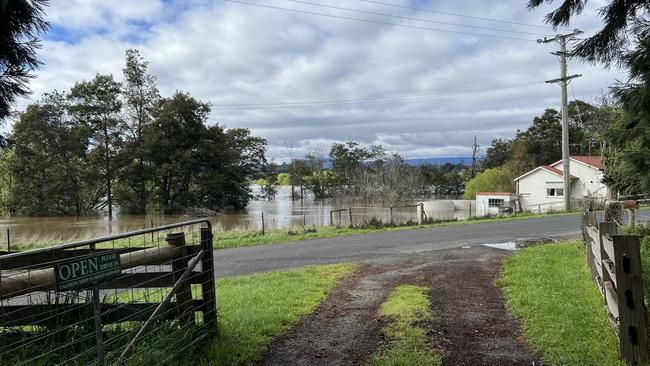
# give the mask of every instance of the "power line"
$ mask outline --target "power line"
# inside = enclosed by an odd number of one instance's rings
[[[482,37],[505,39],[523,41],[536,42],[536,40],[530,39],[495,35],[449,30],[427,27],[395,23],[376,20],[356,18],[344,16],[321,13],[303,10],[280,7],[269,5],[236,0],[224,0],[225,2],[236,3],[259,7],[292,12],[334,18],[339,19],[369,23],[386,25],[416,29],[434,31],[448,33],[468,35]]]
[[[492,31],[513,33],[538,36],[540,34],[529,32],[487,27],[470,25],[439,21],[430,19],[426,19],[385,13],[342,7],[332,5],[328,5],[298,0],[285,0],[285,1],[302,4],[347,11],[371,15],[375,15],[410,20],[429,23],[461,27],[478,29]]]
[[[523,26],[534,27],[547,30],[551,29],[550,27],[533,24],[524,23],[508,21],[498,19],[482,17],[446,12],[439,11],[423,8],[407,6],[377,1],[371,0],[359,0],[369,3],[386,6],[405,9],[415,10],[438,14],[450,16],[454,16],[485,21],[497,22],[499,23],[515,25]]]
[[[460,90],[444,93],[412,94],[373,98],[363,98],[324,100],[301,101],[291,102],[265,103],[226,104],[216,105],[212,110],[222,111],[231,110],[249,110],[266,109],[285,108],[326,107],[340,105],[375,103],[388,102],[412,99],[425,98],[433,98],[450,96],[464,94],[471,94],[511,89],[539,84],[542,82],[530,82],[528,83],[516,84],[497,87],[491,87]]]

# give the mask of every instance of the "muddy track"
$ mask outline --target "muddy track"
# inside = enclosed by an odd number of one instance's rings
[[[380,342],[380,331],[385,321],[376,316],[379,308],[397,284],[421,284],[431,288],[430,296],[434,310],[438,317],[431,330],[437,348],[444,356],[443,365],[541,365],[539,358],[532,349],[522,342],[517,322],[506,310],[500,290],[493,285],[501,263],[507,252],[481,247],[473,248],[445,250],[422,254],[415,258],[363,265],[355,274],[342,281],[316,310],[299,325],[272,343],[266,356],[260,365],[345,365],[366,364]]]

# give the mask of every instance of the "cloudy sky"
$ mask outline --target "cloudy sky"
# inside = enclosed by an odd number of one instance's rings
[[[474,0],[300,0],[194,0],[52,0],[46,15],[53,28],[46,34],[39,55],[44,63],[31,84],[33,101],[49,89],[67,90],[76,81],[93,78],[95,72],[112,73],[120,78],[125,49],[137,48],[150,63],[151,72],[156,75],[163,96],[181,89],[213,105],[210,122],[232,127],[245,127],[269,141],[269,157],[282,160],[288,145],[299,154],[342,140],[354,139],[367,144],[376,143],[411,158],[471,155],[472,137],[477,136],[483,151],[495,136],[512,136],[517,129],[524,129],[545,107],[559,107],[560,87],[542,82],[559,76],[559,60],[550,54],[558,45],[535,43],[540,36],[556,34],[541,21],[549,8],[528,12],[525,0],[482,1]],[[570,99],[595,100],[614,80],[626,78],[623,72],[571,60],[568,73],[582,73],[569,90]],[[587,37],[600,27],[596,11],[603,1],[590,1],[583,15],[572,26],[585,30]],[[30,100],[22,100],[17,107],[23,108]]]

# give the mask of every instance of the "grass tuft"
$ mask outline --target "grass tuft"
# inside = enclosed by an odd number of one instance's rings
[[[433,315],[430,309],[430,302],[427,296],[428,289],[424,287],[408,285],[401,285],[394,291],[380,309],[379,315],[392,318],[391,322],[382,330],[386,342],[381,346],[372,359],[372,364],[377,366],[400,365],[407,365],[436,366],[441,364],[441,357],[433,350],[428,330],[418,325],[433,321]]]
[[[600,292],[592,281],[581,242],[574,241],[558,244],[529,247],[509,257],[503,266],[502,277],[496,283],[501,286],[509,307],[515,315],[522,323],[525,339],[536,348],[550,365],[574,365],[578,366],[599,365],[622,366],[626,364],[618,359],[618,339],[608,319]]]

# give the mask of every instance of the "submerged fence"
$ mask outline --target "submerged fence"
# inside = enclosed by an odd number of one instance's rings
[[[216,332],[216,305],[211,223],[207,220],[195,220],[181,223],[24,252],[0,253],[0,365],[48,364],[87,365],[139,364],[145,362],[163,364]]]
[[[602,293],[610,319],[619,337],[621,358],[634,365],[643,364],[648,362],[647,312],[644,297],[641,270],[641,260],[639,235],[617,235],[617,224],[613,222],[603,222],[597,223],[595,212],[585,211],[582,228],[588,264],[594,280]]]

